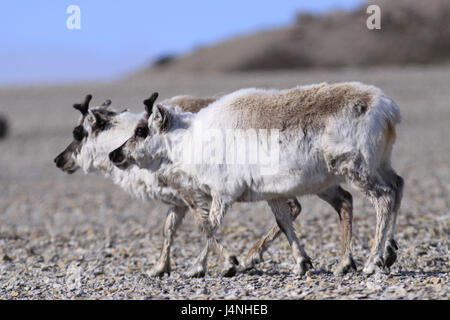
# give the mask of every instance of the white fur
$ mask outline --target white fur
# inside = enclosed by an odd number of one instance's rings
[[[207,186],[211,193],[227,202],[235,202],[242,194],[247,187],[251,194],[244,201],[254,201],[275,198],[279,195],[288,196],[299,196],[307,194],[315,194],[341,182],[342,178],[330,173],[327,167],[326,159],[332,156],[354,151],[360,152],[367,164],[367,168],[371,173],[381,163],[382,133],[387,123],[397,124],[400,120],[399,107],[378,89],[375,91],[376,99],[366,114],[356,119],[344,108],[341,113],[329,119],[325,129],[321,134],[306,139],[301,131],[294,135],[281,135],[280,156],[280,172],[275,175],[263,175],[251,164],[236,165],[231,167],[209,164],[185,164],[181,158],[174,158],[173,155],[182,155],[185,151],[184,137],[188,134],[196,138],[195,132],[203,132],[209,129],[232,129],[239,118],[238,114],[227,112],[228,105],[234,100],[244,96],[258,94],[265,90],[257,89],[243,89],[225,96],[196,114],[186,113],[167,108],[174,116],[174,125],[166,135],[155,135],[146,141],[145,148],[140,150],[137,159],[141,166],[147,166],[162,159],[168,163],[166,170],[178,170],[196,178],[200,185]],[[206,148],[214,150],[215,144],[203,139],[198,139],[193,142],[201,145],[195,147],[199,150]],[[149,119],[150,127],[154,126],[155,113]],[[276,92],[270,89],[270,93]]]
[[[132,166],[125,170],[120,170],[111,163],[108,157],[110,152],[125,142],[133,133],[134,129],[142,114],[136,114],[129,112],[123,112],[115,117],[115,121],[111,129],[100,132],[96,137],[90,132],[82,148],[75,158],[76,163],[82,168],[85,173],[100,171],[107,177],[111,178],[113,182],[129,193],[141,199],[146,200],[154,199],[162,201],[168,204],[185,205],[178,197],[176,193],[173,189],[165,188],[158,183],[157,174],[141,169],[136,166]],[[90,131],[90,126],[85,124],[85,128]],[[84,121],[89,121],[89,115]]]
[[[124,170],[118,168],[113,165],[109,158],[109,153],[121,145],[133,135],[135,127],[143,114],[136,114],[126,111],[112,117],[113,121],[108,129],[94,134],[92,128],[95,118],[92,113],[92,108],[82,124],[88,134],[84,139],[82,146],[78,153],[72,155],[76,165],[83,169],[84,173],[99,172],[103,173],[107,178],[111,178],[113,182],[132,195],[144,200],[158,200],[170,206],[165,223],[163,232],[164,240],[160,257],[154,267],[149,271],[149,275],[154,276],[159,276],[165,273],[170,273],[170,250],[174,235],[188,209],[187,205],[174,189],[161,184],[158,178],[158,172],[152,172],[133,165]],[[217,249],[226,254],[232,256],[219,244],[217,244]],[[258,253],[261,255],[265,248],[258,248]],[[174,109],[179,110],[179,106]],[[201,255],[198,260],[203,258]]]
[[[190,146],[185,143],[185,135],[196,136],[194,132],[204,132],[209,129],[236,129],[242,127],[240,115],[232,109],[233,104],[246,101],[246,97],[261,95],[276,97],[282,91],[255,89],[243,89],[225,96],[195,114],[185,113],[169,108],[164,109],[170,113],[173,122],[169,131],[164,134],[158,134],[158,121],[162,118],[154,111],[149,119],[149,127],[153,134],[147,139],[143,148],[134,152],[134,158],[141,167],[148,167],[156,164],[159,172],[169,177],[176,172],[186,176],[183,187],[195,191],[206,192],[223,204],[221,207],[226,208],[236,201],[255,201],[264,200],[275,201],[274,207],[279,206],[277,199],[319,193],[346,180],[371,196],[377,210],[377,244],[373,250],[366,269],[370,273],[375,268],[376,258],[381,256],[386,232],[378,231],[385,223],[391,200],[386,200],[384,196],[375,196],[375,189],[384,190],[384,183],[380,182],[378,170],[384,166],[389,166],[390,146],[387,155],[383,151],[386,147],[383,133],[388,125],[395,126],[400,120],[400,113],[397,105],[379,89],[359,83],[349,83],[356,88],[368,91],[374,99],[366,112],[355,116],[351,106],[343,106],[339,112],[327,118],[325,128],[312,135],[305,136],[300,127],[280,134],[280,171],[271,175],[262,174],[258,167],[248,164],[229,166],[206,163],[196,164],[185,163],[178,155],[183,154]],[[193,141],[197,150],[216,148],[216,144],[202,138]],[[332,167],[333,160],[343,156],[345,161],[336,168]],[[211,211],[211,215],[222,215],[226,209],[221,212]],[[221,221],[220,217],[210,216],[211,221]],[[393,192],[387,190],[388,197]],[[251,112],[259,112],[257,108]],[[252,124],[247,124],[250,129]]]

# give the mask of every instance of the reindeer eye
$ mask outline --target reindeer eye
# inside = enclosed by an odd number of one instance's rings
[[[137,129],[136,127],[135,134],[136,136],[141,138],[145,138],[148,134],[148,128],[146,127],[138,127]]]
[[[96,127],[100,129],[100,130],[104,130],[106,126],[106,121],[100,118],[98,119],[97,120]]]
[[[80,141],[83,139],[84,135],[84,131],[82,127],[78,126],[79,127],[74,128],[73,132],[73,136],[75,140]]]

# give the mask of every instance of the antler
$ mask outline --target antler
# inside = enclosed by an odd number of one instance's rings
[[[109,107],[111,105],[112,101],[109,99],[108,99],[104,101],[101,106],[105,108],[105,109]]]
[[[80,111],[83,115],[87,114],[89,106],[89,104],[92,98],[92,96],[93,95],[89,94],[85,96],[85,99],[83,103],[81,104],[77,103],[73,105],[74,108]]]
[[[156,92],[154,92],[149,98],[143,101],[143,102],[145,106],[146,113],[150,115],[152,113],[153,105],[155,101],[158,97],[158,93]]]

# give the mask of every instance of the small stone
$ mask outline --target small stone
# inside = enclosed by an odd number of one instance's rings
[[[12,291],[10,295],[13,297],[16,297],[20,294],[18,292],[14,291]]]

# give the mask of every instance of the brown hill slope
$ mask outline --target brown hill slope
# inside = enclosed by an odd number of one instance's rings
[[[208,47],[197,49],[187,56],[171,59],[164,59],[161,64],[153,64],[151,71],[186,72],[211,72],[308,68],[324,68],[344,66],[393,65],[438,63],[450,61],[450,0],[377,0],[369,2],[354,12],[334,11],[320,17],[301,13],[293,25],[275,30],[265,31],[239,37]],[[369,4],[378,4],[381,9],[381,30],[369,30],[366,26],[367,14],[366,9]]]

